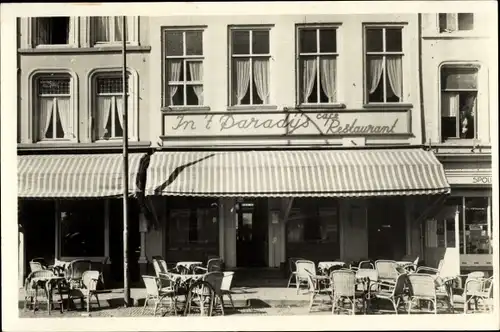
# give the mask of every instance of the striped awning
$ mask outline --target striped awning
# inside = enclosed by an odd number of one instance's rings
[[[119,154],[37,155],[26,155],[18,156],[18,197],[27,198],[72,198],[111,197],[123,194],[123,156]],[[136,181],[141,158],[145,154],[134,153],[129,155],[129,193],[137,192]]]
[[[157,152],[152,155],[146,177],[146,195],[198,196],[293,197],[336,197],[439,194],[450,192],[442,165],[431,152],[420,149],[401,149],[369,150],[360,150],[242,151],[208,152]]]

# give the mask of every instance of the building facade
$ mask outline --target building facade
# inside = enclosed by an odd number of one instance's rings
[[[150,119],[150,130],[155,139],[160,138],[162,147],[151,158],[146,187],[158,216],[159,227],[147,235],[146,248],[147,256],[162,255],[168,260],[202,260],[208,255],[220,255],[230,268],[252,266],[279,267],[290,257],[303,257],[318,261],[339,259],[345,261],[375,258],[401,259],[405,256],[422,256],[420,214],[427,202],[423,197],[400,195],[342,195],[319,198],[310,193],[265,192],[259,180],[270,183],[273,179],[262,165],[277,167],[262,150],[272,150],[271,154],[289,166],[293,165],[293,154],[299,155],[307,166],[308,153],[320,148],[332,151],[346,150],[346,158],[358,159],[356,153],[373,149],[391,149],[420,148],[423,142],[423,130],[419,53],[419,14],[355,15],[250,15],[240,16],[183,16],[150,18],[151,61],[150,66],[150,108],[156,112]],[[200,162],[200,173],[185,171],[185,177],[165,183],[170,174],[160,169],[174,170],[182,165],[204,160],[208,155],[193,153],[208,147],[219,153],[235,152],[213,161]],[[262,163],[260,172],[233,170],[241,163]],[[239,181],[248,181],[246,189],[230,187]],[[255,149],[254,158],[237,153]],[[204,181],[209,189],[199,189]],[[302,180],[291,176],[289,182]],[[369,176],[360,181],[371,181]],[[318,181],[336,181],[324,178]]]
[[[477,89],[478,115],[472,122],[477,134],[464,145],[442,140],[440,97],[449,88],[439,89],[444,73],[457,68],[467,73],[449,74],[451,84],[464,79],[470,86],[474,84],[461,62],[489,62],[473,53],[461,57],[450,51],[446,43],[462,42],[460,38],[444,38],[432,29],[432,15],[410,14],[330,15],[261,15],[257,10],[244,16],[215,15],[147,17],[127,17],[128,126],[131,151],[129,189],[132,196],[130,210],[131,261],[142,274],[153,257],[161,254],[169,263],[181,260],[206,260],[211,256],[222,256],[227,268],[252,267],[282,268],[290,257],[302,257],[316,261],[329,260],[355,261],[380,258],[400,260],[418,256],[433,265],[443,253],[431,243],[435,232],[429,218],[442,215],[441,207],[448,193],[468,202],[469,191],[487,199],[486,210],[491,211],[491,185],[475,189],[466,182],[488,181],[491,168],[488,93]],[[20,221],[25,261],[42,256],[61,259],[86,258],[104,262],[114,280],[122,277],[121,145],[123,104],[123,83],[121,77],[121,17],[69,17],[65,18],[24,18],[19,20],[19,85],[18,132]],[[484,42],[483,36],[463,39],[468,43]],[[477,78],[489,80],[487,73]],[[459,56],[448,59],[446,53]]]
[[[445,202],[446,208],[435,218],[427,223],[426,260],[435,263],[442,257],[444,249],[456,248],[459,255],[460,268],[464,271],[477,270],[492,270],[492,229],[493,225],[492,178],[492,157],[491,140],[495,124],[491,119],[491,113],[496,111],[496,102],[492,95],[496,85],[493,65],[496,60],[492,56],[490,43],[495,37],[491,28],[492,22],[489,13],[437,13],[422,15],[421,41],[422,45],[422,80],[423,104],[425,123],[425,140],[433,149],[439,160],[443,163],[448,181],[451,186],[451,195]]]
[[[104,263],[103,269],[110,277],[120,280],[122,273],[122,238],[121,161],[123,94],[121,43],[123,34],[121,17],[27,17],[18,19],[18,149],[20,249],[20,281],[29,272],[27,261],[40,256],[49,262],[55,258],[65,260],[85,258]],[[147,95],[149,88],[149,56],[150,48],[147,31],[147,18],[129,17],[126,23],[127,57],[128,121],[131,177],[130,188],[134,188],[135,175],[141,157],[150,146],[149,127],[150,110]],[[135,200],[131,199],[129,214],[132,231],[130,238],[132,257],[131,270],[138,263],[139,233],[138,221],[140,212]]]

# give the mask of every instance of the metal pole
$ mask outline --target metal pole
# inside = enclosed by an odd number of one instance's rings
[[[123,65],[122,69],[123,99],[123,146],[123,258],[124,298],[125,306],[130,306],[130,289],[129,280],[128,257],[128,181],[129,177],[128,164],[128,122],[127,81],[126,45],[127,36],[126,35],[127,31],[126,26],[126,16],[123,16],[122,29],[122,51]]]

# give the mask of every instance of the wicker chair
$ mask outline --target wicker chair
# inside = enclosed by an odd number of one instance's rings
[[[230,271],[226,271],[222,273],[224,274],[224,276],[222,282],[221,288],[222,296],[226,295],[229,299],[234,310],[235,308],[232,297],[231,286],[234,275],[234,272]]]
[[[33,260],[29,262],[30,270],[31,272],[42,271],[40,270],[45,270],[46,268],[41,262],[35,261],[33,261]]]
[[[489,278],[483,278],[479,280],[480,284],[479,290],[469,291],[470,297],[464,305],[464,313],[467,313],[468,305],[473,299],[475,303],[475,311],[493,312],[493,290],[494,284],[493,277]],[[477,282],[478,280],[470,281],[471,284]],[[480,303],[481,309],[479,306]]]
[[[398,268],[396,261],[390,260],[379,260],[375,261],[375,269],[377,270],[378,274],[379,280],[394,284],[400,273],[397,268]]]
[[[213,272],[209,272],[203,279],[212,286],[214,292],[213,301],[211,305],[209,315],[212,316],[214,309],[220,308],[222,315],[224,315],[224,305],[223,298],[222,285],[224,278],[224,273],[219,271],[215,271]]]
[[[398,310],[400,302],[406,294],[405,291],[407,283],[407,274],[401,274],[397,276],[395,283],[381,280],[376,283],[374,287],[378,287],[378,291],[374,294],[374,298],[386,300],[390,301],[393,306],[395,313],[398,314]]]
[[[320,296],[328,296],[331,301],[333,297],[333,292],[331,287],[326,287],[321,283],[316,282],[316,280],[314,280],[315,276],[310,273],[307,274],[310,294],[310,299],[309,312],[311,312],[313,307],[315,303],[315,299],[316,299]]]
[[[300,286],[304,284],[308,285],[309,283],[309,276],[308,278],[309,273],[313,275],[314,277],[316,274],[316,269],[315,264],[313,261],[307,260],[297,260],[295,264],[296,266],[296,284],[297,294],[299,293],[300,287]]]
[[[28,307],[32,307],[33,311],[37,310],[37,305],[40,301],[39,302],[39,297],[46,301],[47,305],[47,309],[50,313],[51,300],[50,295],[47,291],[46,284],[37,283],[33,282],[33,279],[38,278],[48,278],[56,276],[51,270],[38,270],[30,273],[25,281],[24,288],[25,295],[24,302],[24,309],[28,309]]]
[[[153,315],[156,316],[157,308],[162,305],[163,300],[167,297],[170,299],[170,308],[176,315],[176,301],[175,292],[173,288],[159,288],[160,279],[156,277],[143,275],[142,277],[145,285],[147,294],[142,312],[143,315],[150,300],[153,300],[155,302]]]
[[[435,279],[432,275],[422,274],[408,274],[409,288],[409,299],[408,314],[411,314],[412,304],[414,300],[424,300],[428,301],[432,304],[434,313],[437,314],[437,305],[438,301],[443,301],[447,304],[450,311],[453,312],[454,310],[448,293],[437,288]]]
[[[296,277],[296,261],[300,260],[304,260],[302,258],[292,257],[288,258],[289,277],[287,288],[291,286],[296,286],[297,282]],[[295,282],[292,282],[293,279],[295,279]]]
[[[67,267],[66,274],[66,278],[68,281],[71,289],[77,289],[83,287],[82,280],[83,272],[87,271],[92,270],[92,261],[83,259],[78,259],[70,262]]]
[[[197,270],[203,272],[203,273],[220,272],[222,271],[222,259],[218,258],[211,258],[213,259],[209,259],[207,263],[207,267],[195,266],[194,268],[195,272]]]
[[[364,260],[359,262],[358,269],[375,269],[375,267],[373,263],[369,260]]]
[[[83,307],[84,300],[87,304],[87,312],[90,312],[91,302],[92,297],[95,297],[97,302],[98,307],[100,308],[100,303],[98,298],[97,289],[98,282],[100,281],[100,277],[101,273],[98,271],[92,270],[88,270],[82,273],[81,282],[81,287],[70,290],[70,298],[79,298]]]
[[[338,303],[344,304],[346,299],[351,305],[351,309],[349,310],[352,315],[355,315],[356,307],[356,296],[355,292],[356,282],[356,276],[354,272],[349,270],[338,270],[331,273],[331,279],[333,290],[332,310],[332,314],[334,314]],[[338,307],[340,309],[346,309]]]

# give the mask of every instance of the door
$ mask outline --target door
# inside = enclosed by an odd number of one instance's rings
[[[368,236],[368,253],[370,259],[378,259],[401,260],[406,253],[406,222],[405,207],[403,198],[397,197],[385,197],[371,200],[369,209],[368,218],[369,231]]]
[[[255,200],[253,201],[245,201],[238,203],[237,224],[236,234],[237,264],[238,267],[262,267],[266,266],[267,243],[268,223],[266,200]]]

